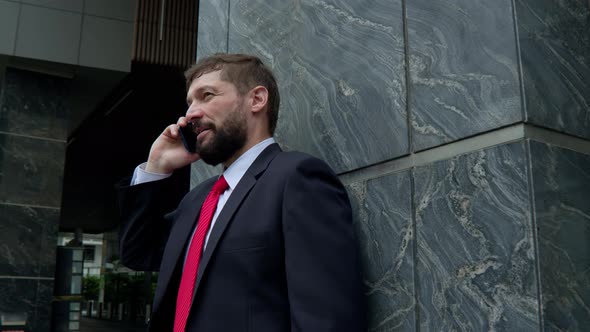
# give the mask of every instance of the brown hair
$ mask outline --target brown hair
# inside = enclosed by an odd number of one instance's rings
[[[277,124],[280,100],[280,97],[276,80],[270,69],[264,65],[260,58],[251,55],[239,54],[225,54],[220,53],[204,58],[199,61],[185,72],[186,83],[188,88],[193,80],[205,74],[216,71],[221,70],[220,77],[223,80],[232,83],[237,89],[239,94],[244,95],[256,86],[264,86],[268,91],[268,100],[267,104],[268,124],[270,134],[273,135]]]

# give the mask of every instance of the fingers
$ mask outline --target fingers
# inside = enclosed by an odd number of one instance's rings
[[[189,122],[187,118],[185,117],[179,117],[178,122],[177,120],[177,125],[181,127],[183,127],[187,125],[188,125]]]
[[[176,125],[171,125],[166,129],[169,130],[170,136],[174,138],[177,138],[179,134],[179,128],[187,126],[189,122],[186,117],[179,117],[179,119],[177,121]]]
[[[178,139],[180,134],[179,132],[181,127],[186,127],[189,123],[189,119],[183,116],[179,117],[176,124],[172,124],[167,127],[166,128],[163,133],[164,136],[174,139]]]
[[[168,126],[167,126],[163,132],[162,135],[173,139],[177,139],[179,136],[179,126],[176,124],[172,124]]]

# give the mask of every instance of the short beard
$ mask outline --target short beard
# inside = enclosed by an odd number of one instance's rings
[[[245,145],[247,137],[247,131],[245,125],[245,118],[241,112],[237,110],[230,115],[219,129],[215,125],[211,129],[214,135],[210,143],[206,145],[202,145],[197,141],[196,151],[204,162],[210,165],[215,166],[228,160],[232,157]]]

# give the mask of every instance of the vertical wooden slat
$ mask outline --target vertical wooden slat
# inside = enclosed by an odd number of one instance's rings
[[[143,51],[143,60],[144,62],[148,62],[150,61],[149,57],[150,47],[150,31],[149,27],[151,23],[150,21],[151,9],[151,0],[147,0],[143,1],[145,5],[143,21],[143,32],[145,40],[145,47]]]
[[[170,25],[173,19],[173,6],[174,0],[167,0],[165,11],[165,18],[164,27],[165,35],[164,40],[162,40],[159,46],[161,47],[162,56],[159,61],[159,64],[167,65],[168,63],[169,54],[170,40],[172,33],[170,29]]]
[[[149,24],[151,24],[149,20],[150,19],[151,9],[151,3],[150,5],[151,0],[145,0],[141,2],[143,2],[145,6],[144,10],[143,25],[143,29],[142,33],[144,34],[144,40],[145,40],[143,52],[143,61],[145,62],[149,62],[150,40],[150,35]]]
[[[165,0],[158,0],[158,8],[157,12],[158,22],[156,29],[156,41],[154,47],[156,50],[156,58],[154,59],[155,63],[160,65],[164,63],[162,63],[162,46],[164,39],[160,40],[160,33],[162,29],[166,29],[166,16],[162,16],[162,10],[164,10],[164,14],[167,12],[162,7],[162,2]]]
[[[141,17],[136,18],[136,20],[138,20],[140,28],[138,33],[140,34],[137,38],[141,40],[141,47],[137,50],[139,50],[140,56],[139,58],[143,61],[145,61],[145,52],[147,48],[147,40],[145,32],[145,19],[147,7],[145,3],[145,1],[139,1],[140,4],[141,2]]]
[[[191,11],[192,15],[191,36],[190,38],[191,42],[190,46],[191,52],[189,56],[189,62],[192,63],[196,61],[197,53],[198,31],[199,27],[198,25],[199,9],[200,7],[198,2],[194,3]]]
[[[189,18],[190,14],[189,8],[191,3],[186,1],[183,4],[182,12],[182,16],[181,37],[184,42],[180,45],[179,52],[179,63],[184,63],[185,55],[186,50],[188,46],[187,40],[188,32],[188,23],[190,22]]]
[[[191,33],[190,40],[190,48],[191,52],[189,55],[188,63],[192,64],[196,60],[196,56],[198,39],[197,40],[199,25],[198,27],[199,5],[199,1],[193,2],[192,7],[191,13],[192,17]]]
[[[187,41],[190,41],[192,33],[193,8],[193,3],[189,2],[187,8],[186,7],[187,16],[187,20],[185,30],[186,37],[185,37]],[[181,60],[185,63],[191,64],[189,58],[190,50],[192,46],[190,43],[186,43],[185,48],[183,54],[183,60]]]
[[[141,2],[138,2],[136,8],[136,13],[134,22],[133,45],[132,59],[137,59],[140,55],[141,42],[139,29],[140,27],[140,19],[141,15],[139,11],[140,11],[141,7]]]
[[[174,7],[174,26],[173,24],[174,37],[172,41],[173,45],[172,48],[172,60],[174,63],[178,63],[178,48],[181,42],[180,33],[180,24],[181,26],[180,16],[182,1],[176,1],[176,3]]]
[[[158,16],[159,10],[158,5],[161,0],[151,0],[151,12],[150,16],[151,20],[150,29],[150,56],[149,61],[152,63],[157,63],[157,46],[158,32],[159,14]]]
[[[139,20],[135,19],[134,22],[133,39],[132,43],[132,47],[131,58],[134,59],[135,59],[137,54],[138,38],[137,40],[138,32],[137,34],[138,21]],[[136,12],[135,14],[136,19],[139,16]],[[137,10],[139,8],[139,4],[137,4],[136,9]]]
[[[162,37],[161,41],[158,37],[158,64],[163,65],[167,65],[166,60],[166,45],[168,41],[167,35],[168,29],[168,24],[170,24],[170,7],[175,0],[166,0],[166,4],[163,8],[161,5],[159,11],[164,11],[163,16],[161,12],[158,13],[159,17],[164,17],[163,21],[158,23],[158,31],[162,31]],[[165,1],[161,0],[159,1]]]
[[[157,23],[154,27],[156,35],[154,47],[156,51],[155,57],[154,59],[155,63],[160,64],[161,64],[162,49],[161,45],[162,43],[160,39],[160,32],[165,22],[166,21],[162,20],[166,18],[162,16],[162,2],[165,0],[158,0],[156,5],[157,5],[156,11]]]
[[[139,35],[137,39],[141,40],[141,44],[138,49],[139,53],[138,59],[141,61],[145,61],[145,55],[147,48],[147,34],[145,33],[146,27],[145,19],[147,11],[147,6],[145,1],[139,1],[141,8],[140,16],[135,19],[139,22]]]
[[[172,32],[172,34],[170,42],[170,54],[171,62],[175,63],[177,62],[176,55],[176,51],[179,41],[178,36],[179,36],[177,28],[178,28],[178,5],[182,2],[180,1],[176,1],[173,7],[171,10],[173,13],[173,19],[170,25],[170,29]]]
[[[171,65],[176,63],[174,57],[174,49],[176,46],[176,37],[175,39],[177,33],[176,29],[177,21],[177,14],[178,4],[182,1],[171,1],[173,2],[170,7],[170,18],[168,26],[169,33],[168,48],[167,52],[168,56],[168,63]]]

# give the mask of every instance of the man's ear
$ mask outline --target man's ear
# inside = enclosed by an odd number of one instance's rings
[[[263,86],[257,86],[250,91],[251,97],[251,108],[252,112],[257,113],[265,109],[266,106],[268,102],[268,90]]]

